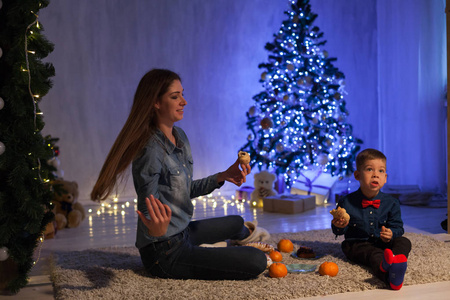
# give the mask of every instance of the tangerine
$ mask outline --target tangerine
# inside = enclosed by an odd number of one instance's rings
[[[273,250],[269,253],[269,256],[272,260],[274,262],[281,262],[283,258],[281,253],[279,251]]]
[[[333,277],[337,275],[339,270],[338,266],[336,263],[332,262],[325,262],[321,264],[319,268],[319,274],[322,276],[327,275],[331,277]]]
[[[269,276],[273,278],[281,278],[286,276],[288,272],[286,266],[282,263],[278,262],[274,262],[269,268]]]
[[[294,247],[294,246],[291,240],[287,239],[281,239],[278,244],[277,247],[279,251],[289,253],[293,251]]]

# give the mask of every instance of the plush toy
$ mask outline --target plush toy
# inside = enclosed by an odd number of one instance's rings
[[[54,192],[54,197],[53,197],[55,220],[57,224],[57,228],[58,230],[62,229],[66,227],[73,228],[79,226],[81,222],[85,217],[85,211],[82,205],[77,202],[78,196],[79,195],[77,182],[73,181],[55,180],[52,184]]]
[[[262,171],[254,175],[254,184],[255,188],[251,194],[251,200],[250,205],[253,207],[263,207],[263,198],[270,196],[277,195],[277,193],[273,188],[276,177],[275,175],[267,171]]]
[[[333,219],[340,219],[342,218],[349,222],[350,218],[350,217],[348,213],[347,213],[345,208],[337,207],[337,208],[330,211],[331,212],[329,213],[333,215]]]
[[[52,221],[47,224],[45,229],[43,233],[44,233],[44,239],[52,239],[56,235],[57,229],[57,225],[56,221]]]

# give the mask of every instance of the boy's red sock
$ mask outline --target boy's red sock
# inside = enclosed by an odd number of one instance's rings
[[[394,255],[392,264],[389,269],[389,282],[392,289],[396,290],[400,290],[403,284],[404,277],[407,267],[407,259],[405,255],[401,254],[395,256]]]
[[[380,270],[383,272],[388,272],[394,260],[394,256],[392,250],[390,249],[385,249],[384,252],[383,260],[380,264]]]

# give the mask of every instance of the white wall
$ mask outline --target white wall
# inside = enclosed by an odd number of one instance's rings
[[[253,104],[252,96],[261,91],[259,63],[265,62],[268,54],[263,47],[279,29],[289,2],[282,0],[165,0],[78,0],[55,0],[39,14],[46,37],[55,44],[55,51],[47,58],[56,68],[53,87],[40,106],[45,115],[46,126],[43,132],[59,138],[61,168],[64,172],[64,179],[77,181],[80,186],[80,201],[88,201],[90,191],[107,154],[127,116],[137,84],[143,74],[152,68],[169,68],[181,74],[188,104],[184,120],[179,123],[189,135],[194,157],[194,177],[200,177],[224,170],[235,160],[237,151],[246,141],[247,136],[245,111]],[[444,28],[438,26],[445,21],[443,0],[432,0],[434,5],[423,15],[422,10],[429,0],[414,0],[417,6],[407,9],[392,9],[409,5],[410,0],[311,0],[312,10],[319,15],[316,22],[328,42],[325,47],[332,57],[339,58],[335,64],[346,75],[347,93],[346,98],[350,122],[354,127],[354,135],[364,140],[364,147],[375,147],[388,152],[390,183],[405,184],[420,184],[425,188],[442,188],[444,183],[435,179],[445,176],[445,169],[437,168],[439,161],[445,161],[442,143],[435,135],[427,140],[427,132],[443,131],[443,120],[438,111],[436,86],[441,82],[428,83],[422,68],[409,67],[410,63],[424,60],[435,68],[442,63],[442,56],[427,60],[421,47],[421,55],[408,56],[393,43],[403,45],[403,27],[396,23],[393,31],[390,24],[396,20],[413,21],[405,15],[413,11],[423,21],[409,25],[408,42],[416,46],[420,41],[414,40],[415,32],[424,28],[423,23],[438,20],[431,33],[421,32],[433,43],[435,51],[440,52]],[[430,112],[408,137],[403,136],[405,120],[410,120],[407,101],[412,97],[422,98],[430,93]],[[434,155],[432,174],[422,172],[429,163],[417,161],[416,156],[430,155]],[[131,177],[119,192],[123,197],[135,197]],[[403,150],[416,138],[420,143],[413,143],[415,156],[406,156]],[[419,91],[411,88],[420,75],[420,81],[426,82]],[[399,73],[408,79],[407,83],[399,85],[395,83]],[[228,183],[222,189],[233,193],[235,187]],[[394,101],[401,102],[393,108],[388,106]],[[386,40],[395,50],[386,49]],[[391,147],[392,140],[396,142],[396,148]],[[414,115],[421,115],[421,107]]]

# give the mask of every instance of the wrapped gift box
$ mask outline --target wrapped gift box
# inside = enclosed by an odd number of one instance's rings
[[[251,194],[254,189],[253,187],[248,186],[244,186],[236,190],[236,200],[244,201],[245,200],[250,200],[251,198]]]
[[[292,214],[301,213],[305,211],[310,210],[315,208],[316,204],[315,196],[286,194],[271,196],[263,198],[263,210],[267,212],[283,213],[288,214]]]
[[[328,202],[330,198],[332,189],[336,182],[338,178],[327,173],[318,173],[314,171],[306,171],[302,173],[306,176],[302,177],[293,184],[291,188],[291,194],[307,195],[311,195],[315,196],[316,201],[316,205],[322,205]]]

